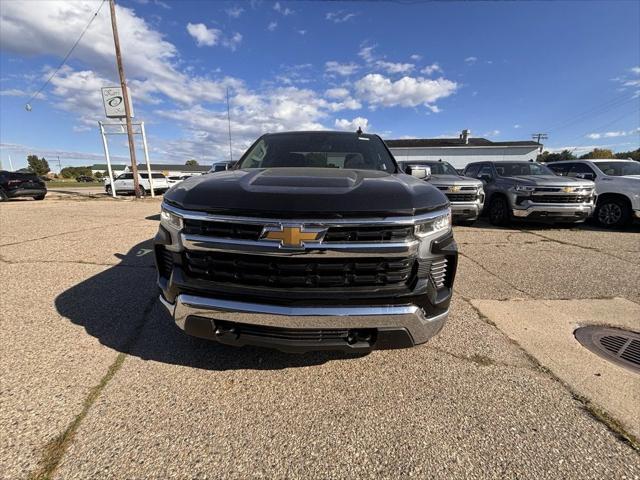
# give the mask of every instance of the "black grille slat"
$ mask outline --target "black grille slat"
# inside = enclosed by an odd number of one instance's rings
[[[600,342],[602,346],[612,353],[617,354],[622,347],[626,343],[627,339],[621,336],[605,336],[601,338]]]
[[[204,220],[184,219],[184,233],[189,234],[208,236],[222,238],[226,238],[252,240],[259,240],[263,228],[261,225],[257,225],[233,223],[210,221]]]
[[[632,340],[620,355],[620,358],[635,364],[640,365],[640,341],[636,340]]]
[[[360,286],[381,286],[409,284],[415,276],[415,260],[411,258],[397,259],[372,258],[353,260],[318,259],[289,257],[276,257],[213,252],[184,252],[184,265],[189,275],[216,282],[230,282],[235,284],[281,288],[318,288]]]
[[[446,193],[446,195],[450,202],[471,202],[476,200],[477,196],[475,193]]]
[[[584,195],[532,195],[530,198],[532,202],[537,203],[583,203],[589,201],[590,196]]]
[[[357,242],[368,241],[373,242],[377,241],[381,242],[386,241],[401,241],[413,235],[413,227],[407,226],[380,226],[368,227],[362,226],[360,227],[330,227],[327,232],[324,238],[324,242]]]

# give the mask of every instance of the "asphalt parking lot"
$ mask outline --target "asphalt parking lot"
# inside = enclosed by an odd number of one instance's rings
[[[44,202],[14,201],[0,205],[0,295],[2,364],[0,402],[0,478],[532,478],[640,478],[640,454],[635,443],[640,375],[611,370],[607,393],[630,400],[619,411],[602,402],[596,382],[610,374],[594,355],[595,374],[575,384],[563,368],[573,362],[570,353],[556,361],[502,319],[517,314],[538,327],[553,323],[555,314],[571,315],[572,309],[602,313],[602,323],[615,324],[619,306],[633,328],[640,299],[640,228],[611,232],[589,227],[576,228],[531,226],[498,230],[485,224],[454,228],[461,254],[451,317],[442,333],[426,345],[407,350],[379,351],[357,358],[332,353],[293,355],[251,348],[234,349],[187,337],[175,327],[157,300],[150,241],[158,226],[159,199],[120,200],[51,194]]]

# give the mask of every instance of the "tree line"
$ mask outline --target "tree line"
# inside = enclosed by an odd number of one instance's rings
[[[620,159],[632,159],[640,162],[640,148],[632,151],[614,153],[612,150],[595,148],[595,149],[580,156],[575,156],[571,150],[565,150],[555,153],[550,153],[549,151],[545,151],[537,156],[536,162],[551,162],[567,160],[588,159],[611,159],[615,158]]]

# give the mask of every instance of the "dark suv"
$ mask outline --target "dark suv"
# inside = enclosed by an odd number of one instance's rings
[[[37,200],[42,200],[45,198],[47,191],[44,181],[37,175],[33,173],[24,173],[18,172],[0,171],[0,201],[5,201],[11,198],[22,197],[31,197]]]

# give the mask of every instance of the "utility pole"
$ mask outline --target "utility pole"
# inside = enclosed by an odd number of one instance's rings
[[[532,139],[536,140],[536,142],[540,144],[539,150],[541,154],[543,151],[543,145],[541,144],[541,140],[545,140],[548,139],[548,135],[545,133],[535,133],[533,134],[532,135]]]
[[[58,174],[59,173],[60,175],[62,167],[61,166],[60,157],[58,154],[57,159],[57,161],[59,170]]]
[[[227,110],[228,124],[229,146],[230,162],[233,162],[232,147],[231,131],[230,112],[229,93],[229,89],[227,86],[226,90]]]
[[[109,0],[111,16],[111,20],[114,39],[116,58],[121,87],[122,89],[126,120],[126,125],[131,163],[131,171],[133,175],[134,185],[135,196],[140,199],[140,190],[138,173],[135,149],[135,143],[131,117],[131,109],[123,64],[121,55],[119,37],[116,23],[115,0]]]

